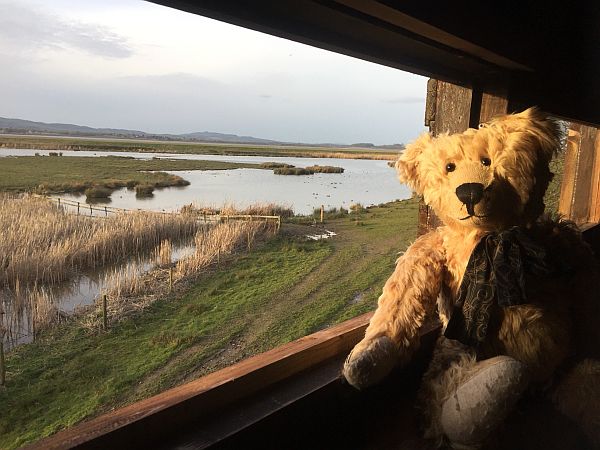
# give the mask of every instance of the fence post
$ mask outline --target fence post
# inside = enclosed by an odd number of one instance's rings
[[[61,199],[60,198],[56,199],[58,200],[58,205],[60,208],[61,204]]]
[[[80,213],[80,202],[77,202],[77,215],[81,214]]]
[[[89,207],[90,205],[90,217],[92,217],[93,213],[92,209],[92,205],[90,203]]]
[[[321,205],[320,216],[320,222],[323,223],[324,219],[324,205]]]
[[[4,345],[4,337],[6,333],[6,330],[3,325],[4,321],[4,310],[0,308],[0,386],[5,386],[6,372],[5,364]]]
[[[107,295],[103,293],[102,304],[102,311],[103,325],[103,329],[107,331],[108,325],[107,306]]]
[[[0,386],[5,386],[6,372],[5,364],[4,345],[4,338],[5,332],[3,328],[0,334]]]
[[[106,205],[105,207],[104,205],[105,217],[107,217],[108,216],[107,209]]]

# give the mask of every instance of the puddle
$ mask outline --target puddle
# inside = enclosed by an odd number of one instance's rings
[[[306,235],[307,239],[314,240],[319,240],[328,239],[332,237],[337,235],[338,234],[332,231],[326,230],[325,231],[325,232],[321,234],[312,234]]]

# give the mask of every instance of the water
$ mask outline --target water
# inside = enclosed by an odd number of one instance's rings
[[[296,214],[311,214],[315,208],[349,207],[353,202],[367,206],[410,197],[411,193],[408,187],[399,183],[394,170],[387,165],[387,161],[373,160],[256,156],[199,155],[153,153],[73,151],[62,151],[63,157],[80,156],[96,157],[112,155],[133,157],[139,159],[160,158],[221,161],[246,163],[279,162],[300,167],[315,165],[331,165],[345,168],[342,174],[317,174],[305,176],[287,176],[275,175],[271,170],[249,169],[195,171],[171,171],[191,182],[190,186],[156,189],[152,198],[136,198],[135,193],[124,188],[114,191],[107,203],[112,207],[161,211],[175,211],[187,204],[194,203],[201,206],[220,207],[230,202],[240,208],[256,203],[275,203],[292,208]],[[106,273],[110,270],[115,270],[114,266],[94,272],[81,274],[69,282],[51,288],[52,296],[57,299],[60,311],[68,314],[80,306],[91,304],[105,288]],[[0,157],[36,155],[48,155],[49,151],[8,149],[0,149]],[[21,335],[14,339],[19,343],[28,342],[31,338],[28,322],[18,331]],[[82,214],[87,214],[84,205],[86,196],[61,193],[60,197],[82,202]],[[130,261],[125,264],[136,263],[140,273],[151,268],[152,260]],[[173,259],[178,260],[183,256],[182,252],[191,252],[193,248],[185,247],[174,253]]]
[[[410,197],[411,193],[408,187],[399,183],[394,170],[387,165],[387,161],[346,159],[255,156],[198,155],[154,153],[119,152],[63,151],[63,157],[76,156],[129,156],[140,159],[160,158],[206,160],[247,163],[278,162],[304,167],[312,165],[331,165],[345,168],[343,174],[318,174],[303,176],[289,176],[275,175],[271,170],[249,169],[194,171],[177,171],[169,172],[181,176],[191,182],[191,186],[157,189],[151,198],[135,198],[135,193],[124,188],[116,191],[111,195],[110,206],[131,209],[148,209],[162,211],[174,211],[189,203],[219,207],[226,203],[232,203],[241,208],[257,202],[276,203],[291,207],[296,214],[308,214],[323,205],[327,208],[342,206],[348,208],[353,202],[367,206]],[[0,156],[31,155],[38,153],[46,156],[48,151],[0,149]],[[84,202],[85,196],[68,195],[60,194],[63,198]]]
[[[111,286],[111,274],[122,271],[141,274],[153,269],[157,264],[154,256],[151,251],[147,256],[140,256],[118,264],[112,264],[93,270],[78,274],[70,280],[50,286],[45,287],[50,295],[56,302],[59,314],[71,314],[79,308],[92,304],[101,294]],[[12,314],[9,307],[12,297],[11,293],[4,291],[0,291],[0,300],[8,302],[5,307],[8,311],[5,324],[7,331],[5,341],[8,350],[18,345],[31,342],[33,338],[33,331],[31,321],[27,314],[19,319]],[[196,250],[191,240],[187,243],[173,244],[171,255],[171,262],[174,263],[190,255]]]

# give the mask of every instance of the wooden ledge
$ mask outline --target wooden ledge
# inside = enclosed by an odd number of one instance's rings
[[[372,314],[368,313],[358,317],[255,356],[186,384],[72,427],[27,446],[27,449],[108,448],[139,447],[142,442],[148,443],[161,438],[170,430],[182,427],[203,417],[210,417],[223,408],[274,384],[335,357],[347,354],[362,337]]]

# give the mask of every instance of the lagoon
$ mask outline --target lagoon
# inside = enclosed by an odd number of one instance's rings
[[[202,155],[124,152],[62,151],[63,157],[76,156],[99,157],[108,155],[146,159],[154,158],[208,160],[246,163],[279,162],[301,167],[313,165],[331,165],[345,168],[342,174],[319,174],[299,176],[276,175],[270,170],[248,169],[194,171],[171,171],[191,182],[190,186],[158,189],[151,198],[135,198],[135,193],[126,189],[117,190],[111,195],[110,206],[132,209],[145,209],[163,211],[175,211],[187,204],[194,203],[198,205],[219,207],[227,203],[242,207],[258,202],[265,203],[276,203],[291,207],[296,214],[308,214],[322,205],[327,209],[335,207],[347,208],[355,202],[367,206],[410,197],[411,192],[408,187],[399,183],[394,170],[387,165],[387,161],[375,160],[258,156]],[[0,149],[0,156],[48,155],[49,151],[15,149]],[[62,193],[61,197],[84,202],[86,197]]]

